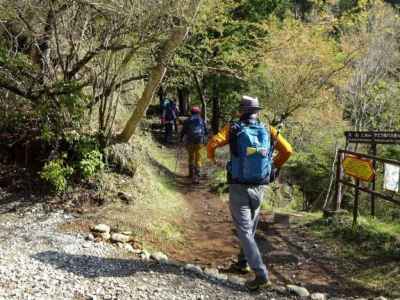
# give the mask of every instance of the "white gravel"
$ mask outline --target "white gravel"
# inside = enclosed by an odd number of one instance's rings
[[[58,230],[58,225],[70,220],[72,216],[59,212],[46,213],[38,205],[28,209],[22,214],[14,212],[0,214],[0,299],[158,299],[222,299],[285,299],[272,292],[267,292],[251,294],[244,290],[242,286],[231,285],[224,281],[213,280],[204,275],[198,275],[192,272],[176,266],[140,260],[134,257],[130,258],[124,251],[109,244],[89,241],[81,234],[67,234]]]

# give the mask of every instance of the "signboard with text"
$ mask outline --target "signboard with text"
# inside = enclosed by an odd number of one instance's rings
[[[359,158],[353,155],[346,155],[343,160],[343,167],[344,173],[350,176],[360,180],[369,182],[373,180],[375,176],[375,173],[372,160]]]
[[[354,143],[378,144],[400,144],[400,131],[346,131],[345,134],[347,142]]]

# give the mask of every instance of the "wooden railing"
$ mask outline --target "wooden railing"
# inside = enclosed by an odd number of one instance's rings
[[[368,193],[371,197],[371,215],[375,216],[375,199],[381,199],[400,206],[400,194],[393,192],[376,191],[376,178],[378,177],[377,166],[378,163],[385,163],[400,167],[400,161],[390,159],[386,159],[370,155],[344,150],[339,150],[338,153],[336,171],[335,197],[336,201],[336,210],[340,209],[342,198],[342,189],[343,185],[354,188],[355,193],[354,194],[353,217],[353,224],[357,223],[358,212],[359,208],[359,198],[360,192]],[[350,156],[362,159],[371,160],[375,175],[371,183],[371,184],[361,184],[360,179],[350,177],[345,175],[343,168],[343,160],[346,156]],[[370,185],[372,189],[367,186]]]

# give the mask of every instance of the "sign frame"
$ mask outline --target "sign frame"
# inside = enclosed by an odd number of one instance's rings
[[[400,131],[345,131],[346,143],[353,143],[374,144],[400,144]]]

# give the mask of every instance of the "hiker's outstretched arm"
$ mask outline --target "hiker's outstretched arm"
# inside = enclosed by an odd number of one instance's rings
[[[277,141],[275,150],[279,153],[274,157],[274,163],[276,167],[280,168],[289,158],[292,154],[293,153],[293,149],[292,147],[286,139],[280,134],[279,133],[279,136],[277,131],[274,127],[270,127],[271,135],[273,139]]]
[[[207,150],[208,158],[211,160],[215,160],[215,152],[216,148],[221,147],[228,144],[229,142],[229,135],[230,125],[228,124],[223,128],[215,135],[210,140],[207,145]]]

